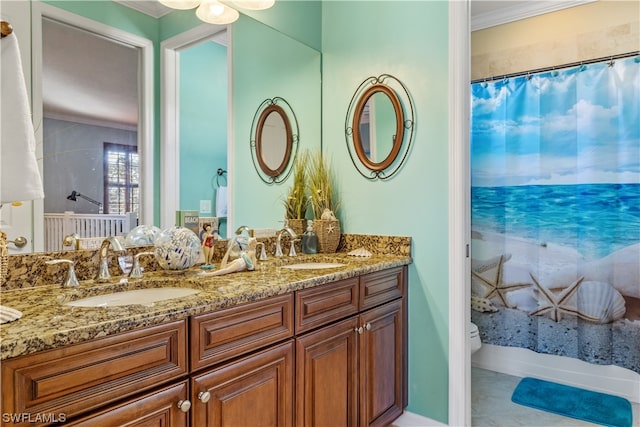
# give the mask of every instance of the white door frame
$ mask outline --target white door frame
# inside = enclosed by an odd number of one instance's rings
[[[469,340],[470,310],[470,177],[469,165],[470,149],[469,142],[470,116],[470,1],[449,1],[449,162],[449,231],[448,235],[449,245],[449,347],[448,351],[449,375],[448,424],[452,426],[471,426],[471,364]]]

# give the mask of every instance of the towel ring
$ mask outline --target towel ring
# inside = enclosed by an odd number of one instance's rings
[[[222,169],[223,168],[218,168],[217,172],[216,183],[217,187],[220,187],[220,178],[222,177],[224,180],[224,184],[227,184],[226,176],[224,175],[228,172],[227,171]]]

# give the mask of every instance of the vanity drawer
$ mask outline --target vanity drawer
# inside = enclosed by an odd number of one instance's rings
[[[364,310],[401,297],[404,295],[405,279],[404,267],[398,267],[361,276],[360,281],[361,285],[360,294],[360,310]]]
[[[50,417],[54,414],[63,414],[68,419],[182,376],[188,373],[186,349],[186,319],[111,336],[87,342],[2,361],[2,413],[40,415]],[[25,422],[14,425],[27,425],[29,420]]]
[[[190,327],[191,367],[192,371],[224,361],[240,355],[293,336],[293,294],[288,294],[192,317]]]
[[[348,279],[329,284],[296,292],[296,334],[298,334],[352,315],[358,312],[359,281],[358,277]]]

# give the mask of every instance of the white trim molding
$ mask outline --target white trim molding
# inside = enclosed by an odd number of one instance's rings
[[[490,10],[482,11],[473,14],[470,27],[471,31],[480,30],[540,15],[597,1],[598,0],[557,0],[547,1],[537,0],[539,1],[489,2],[496,4],[503,3],[499,7],[491,8]],[[475,3],[483,4],[481,1],[476,0]]]
[[[471,373],[469,337],[470,313],[470,261],[469,254],[470,232],[470,182],[469,165],[470,63],[469,0],[449,2],[449,151],[448,170],[449,248],[448,256],[449,292],[449,393],[448,424],[458,426],[471,425]]]
[[[392,422],[391,427],[438,427],[445,426],[447,425],[432,419],[427,418],[417,414],[405,411],[401,416]]]

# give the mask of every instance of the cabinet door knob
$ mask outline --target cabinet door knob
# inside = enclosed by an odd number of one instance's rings
[[[370,323],[367,323],[365,326],[365,327],[367,331],[371,330],[371,326],[372,327]]]
[[[358,327],[354,328],[355,332],[359,333],[357,334],[362,334],[363,332],[363,327]]]
[[[198,394],[198,398],[202,403],[206,403],[210,400],[211,396],[210,392],[206,391],[205,392],[201,392]]]
[[[191,402],[188,400],[180,400],[177,404],[178,408],[183,412],[187,412],[190,410],[191,406]]]

